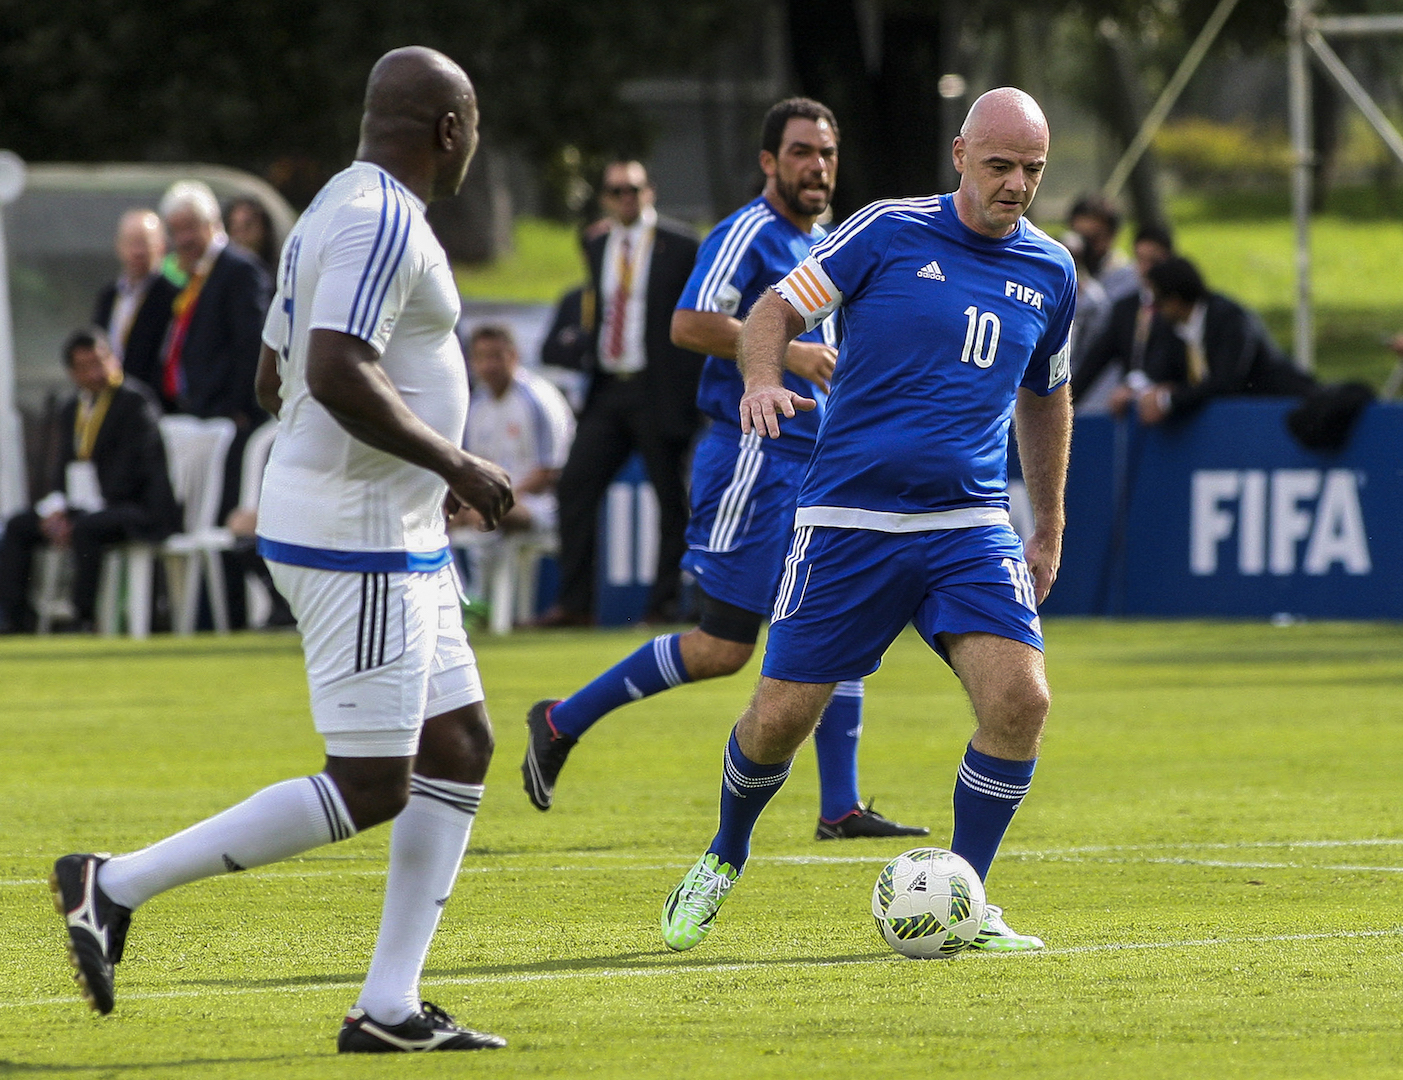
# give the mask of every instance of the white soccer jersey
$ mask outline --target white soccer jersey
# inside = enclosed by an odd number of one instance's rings
[[[573,414],[561,393],[548,381],[531,371],[518,369],[505,394],[498,400],[486,387],[479,387],[472,400],[468,415],[465,448],[470,452],[494,462],[507,471],[515,487],[537,468],[563,469],[573,437],[575,425]]]
[[[259,510],[260,552],[277,561],[332,570],[391,572],[432,570],[449,560],[442,508],[447,485],[437,475],[353,438],[310,394],[305,380],[309,330],[337,330],[368,342],[379,354],[382,367],[412,412],[454,444],[461,444],[468,404],[466,373],[455,327],[461,308],[449,261],[424,217],[424,204],[382,168],[358,161],[326,183],[287,239],[279,268],[277,292],[264,329],[264,342],[278,353],[282,402],[279,431],[267,468]]]

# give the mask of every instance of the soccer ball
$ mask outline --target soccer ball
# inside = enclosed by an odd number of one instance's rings
[[[977,873],[962,857],[941,848],[918,848],[904,852],[886,865],[879,875],[872,896],[872,911],[879,933],[893,949],[907,957],[919,959],[952,957],[970,944],[979,932],[986,911],[985,889]]]

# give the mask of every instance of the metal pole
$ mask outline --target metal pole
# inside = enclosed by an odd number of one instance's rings
[[[1174,74],[1147,115],[1133,141],[1123,154],[1103,188],[1103,195],[1110,200],[1116,198],[1176,102],[1188,81],[1196,71],[1239,0],[1220,0]]]
[[[1296,296],[1294,326],[1294,360],[1305,372],[1314,370],[1314,342],[1311,281],[1310,214],[1313,165],[1311,99],[1305,40],[1305,34],[1315,0],[1290,0],[1288,26],[1288,63],[1290,128],[1293,166],[1291,186],[1295,239]]]

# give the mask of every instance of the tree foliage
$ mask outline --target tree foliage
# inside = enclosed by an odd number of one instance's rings
[[[521,149],[533,162],[546,163],[569,145],[588,155],[641,150],[650,136],[636,111],[619,101],[618,86],[627,77],[663,70],[686,71],[703,62],[710,47],[722,41],[740,6],[738,0],[616,0],[598,5],[565,0],[335,0],[44,0],[0,0],[0,142],[32,160],[203,160],[239,166],[270,176],[295,198],[304,198],[354,151],[365,76],[376,58],[390,48],[411,43],[436,47],[460,62],[478,85],[485,138]]]

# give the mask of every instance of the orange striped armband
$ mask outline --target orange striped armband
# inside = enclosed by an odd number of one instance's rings
[[[841,303],[842,295],[816,261],[810,256],[799,264],[784,278],[774,286],[775,290],[804,317],[808,329],[812,329],[825,318]]]

